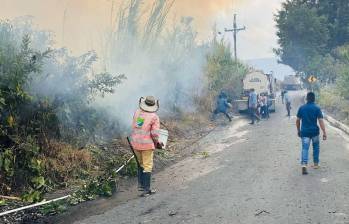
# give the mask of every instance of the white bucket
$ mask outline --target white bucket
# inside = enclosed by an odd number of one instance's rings
[[[164,150],[166,148],[169,134],[167,130],[163,129],[160,129],[159,132],[160,136],[159,137],[159,142],[163,143],[164,144],[164,148],[163,146]]]

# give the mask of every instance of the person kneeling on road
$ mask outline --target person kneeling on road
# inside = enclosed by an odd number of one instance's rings
[[[214,111],[212,116],[212,120],[214,120],[219,113],[223,113],[228,119],[231,123],[232,119],[227,112],[228,108],[230,108],[233,106],[228,102],[227,95],[223,92],[221,92],[218,98],[217,103],[217,107]]]
[[[163,143],[159,142],[160,130],[160,121],[158,116],[156,113],[159,108],[159,102],[152,96],[148,96],[145,98],[140,98],[139,103],[139,108],[135,113],[133,118],[131,140],[131,144],[133,148],[139,165],[138,170],[138,182],[139,190],[143,192],[141,196],[147,196],[156,192],[156,191],[150,188],[151,180],[151,175],[153,167],[153,161],[154,151],[156,148],[160,149],[163,147]]]
[[[319,106],[315,105],[315,95],[313,92],[309,92],[306,97],[307,103],[299,108],[297,115],[296,128],[297,126],[298,135],[301,139],[302,145],[301,161],[302,169],[302,174],[304,175],[308,174],[307,170],[309,149],[312,141],[313,149],[313,156],[314,168],[317,169],[319,168],[320,141],[319,135],[320,135],[320,128],[323,132],[323,140],[327,140],[327,136],[323,119],[323,114]],[[318,126],[318,121],[320,126]]]

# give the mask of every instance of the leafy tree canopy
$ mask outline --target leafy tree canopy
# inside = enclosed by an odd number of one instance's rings
[[[277,34],[280,47],[275,51],[282,63],[289,65],[297,71],[304,75],[303,78],[315,73],[319,80],[325,83],[334,83],[338,74],[343,70],[343,60],[341,60],[337,49],[349,43],[349,2],[345,0],[287,0],[275,17],[278,30]]]

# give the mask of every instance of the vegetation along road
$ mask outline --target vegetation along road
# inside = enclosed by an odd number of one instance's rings
[[[301,142],[297,135],[295,115],[304,98],[306,89],[315,93],[318,106],[344,125],[349,125],[349,5],[347,0],[273,0],[265,4],[266,0],[151,0],[103,0],[46,1],[0,0],[0,224],[38,224],[174,223],[249,223],[349,224],[349,135],[327,124],[328,140],[321,142],[320,169],[308,168],[309,175],[302,175],[300,161]],[[245,117],[235,115],[231,123],[228,111],[246,109],[248,97],[251,111],[258,104],[257,96],[257,92],[262,114],[268,115],[267,107],[277,93],[283,92],[285,102],[292,100],[292,116],[286,117],[286,110],[279,97],[274,114],[268,119],[251,126]],[[158,190],[157,194],[141,198],[137,189],[137,166],[126,140],[132,131],[134,150],[144,149],[141,163],[144,172],[138,172],[146,196],[150,193],[149,182]],[[161,147],[158,127],[167,130],[169,134],[167,149],[156,149],[153,164],[151,148]],[[133,116],[138,108],[150,112],[158,111],[159,121],[156,116]],[[42,202],[68,195],[66,199],[43,205]],[[312,136],[315,128],[310,127],[308,131],[303,130],[298,134]],[[303,110],[303,122],[311,108],[319,114],[317,108],[309,107]],[[227,119],[214,120],[224,112]],[[301,89],[305,90],[285,93],[284,90]],[[295,85],[287,81],[287,77],[297,81]]]
[[[221,127],[201,141],[198,147],[205,152],[184,160],[155,175],[154,185],[159,189],[159,193],[150,197],[135,199],[111,208],[105,213],[85,218],[74,223],[86,224],[127,223],[277,223],[349,223],[349,173],[345,171],[349,170],[349,137],[345,135],[339,130],[328,126],[329,141],[322,143],[321,156],[321,168],[317,170],[309,169],[309,176],[302,176],[299,163],[300,149],[300,141],[296,135],[295,122],[295,115],[290,118],[285,116],[284,108],[279,104],[278,113],[274,114],[269,121],[264,121],[255,126],[248,125],[248,121],[238,118],[234,119],[231,125]],[[303,92],[293,93],[294,104],[299,104]],[[296,110],[294,106],[293,115]]]

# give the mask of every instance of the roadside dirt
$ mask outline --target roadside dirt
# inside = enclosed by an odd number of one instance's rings
[[[305,176],[301,174],[300,157],[301,142],[296,133],[295,123],[298,106],[297,102],[304,94],[295,92],[289,95],[294,99],[291,117],[287,117],[284,105],[279,104],[278,113],[272,114],[269,120],[262,121],[256,125],[248,125],[248,120],[242,119],[236,119],[229,125],[217,128],[195,146],[200,153],[194,154],[156,174],[154,184],[160,191],[152,197],[141,198],[118,204],[99,215],[92,215],[76,221],[75,224],[103,224],[118,223],[122,224],[159,223],[198,223],[202,224],[223,223],[229,224],[292,223],[348,223],[349,205],[347,184],[349,180],[348,140],[340,135],[341,131],[328,127],[328,140],[321,143],[321,168],[316,170],[309,167],[309,175]]]
[[[214,123],[207,120],[208,115],[197,115],[193,114],[185,117],[185,120],[171,119],[164,120],[161,124],[162,128],[169,130],[170,135],[169,137],[167,150],[157,150],[155,156],[155,174],[174,164],[179,164],[184,159],[193,156],[206,156],[203,154],[199,153],[200,149],[197,145],[203,139],[218,127],[225,126],[229,123],[223,116],[218,117]],[[44,223],[52,223],[63,224],[72,223],[87,217],[88,216],[101,214],[114,207],[118,204],[125,203],[138,197],[139,193],[136,188],[137,184],[136,178],[132,177],[123,176],[118,183],[118,187],[119,191],[110,198],[99,198],[96,200],[82,203],[70,208],[67,212],[51,217],[48,219],[42,219]],[[126,145],[124,150],[129,150]]]
[[[228,123],[223,117],[219,117],[215,122],[211,122],[207,119],[208,114],[201,115],[195,114],[190,114],[183,119],[173,118],[164,119],[161,123],[161,128],[169,130],[170,135],[168,141],[168,145],[167,149],[156,151],[154,172],[156,173],[177,162],[191,155],[195,154],[195,144],[214,130],[218,126]],[[137,184],[134,177],[121,176],[117,188],[120,190],[110,198],[98,198],[97,200],[85,202],[69,208],[67,212],[54,216],[46,216],[42,215],[38,208],[30,209],[0,218],[0,223],[39,223],[68,223],[91,214],[98,214],[109,209],[113,205],[127,201],[138,197],[138,193],[135,188]],[[115,139],[108,145],[100,146],[108,153],[115,153],[126,158],[130,157],[132,154],[129,149],[125,139]],[[0,212],[24,206],[28,204],[18,201],[13,201],[4,206],[0,207]],[[69,188],[56,191],[47,195],[46,198],[49,199],[55,198],[69,194],[73,190]]]

